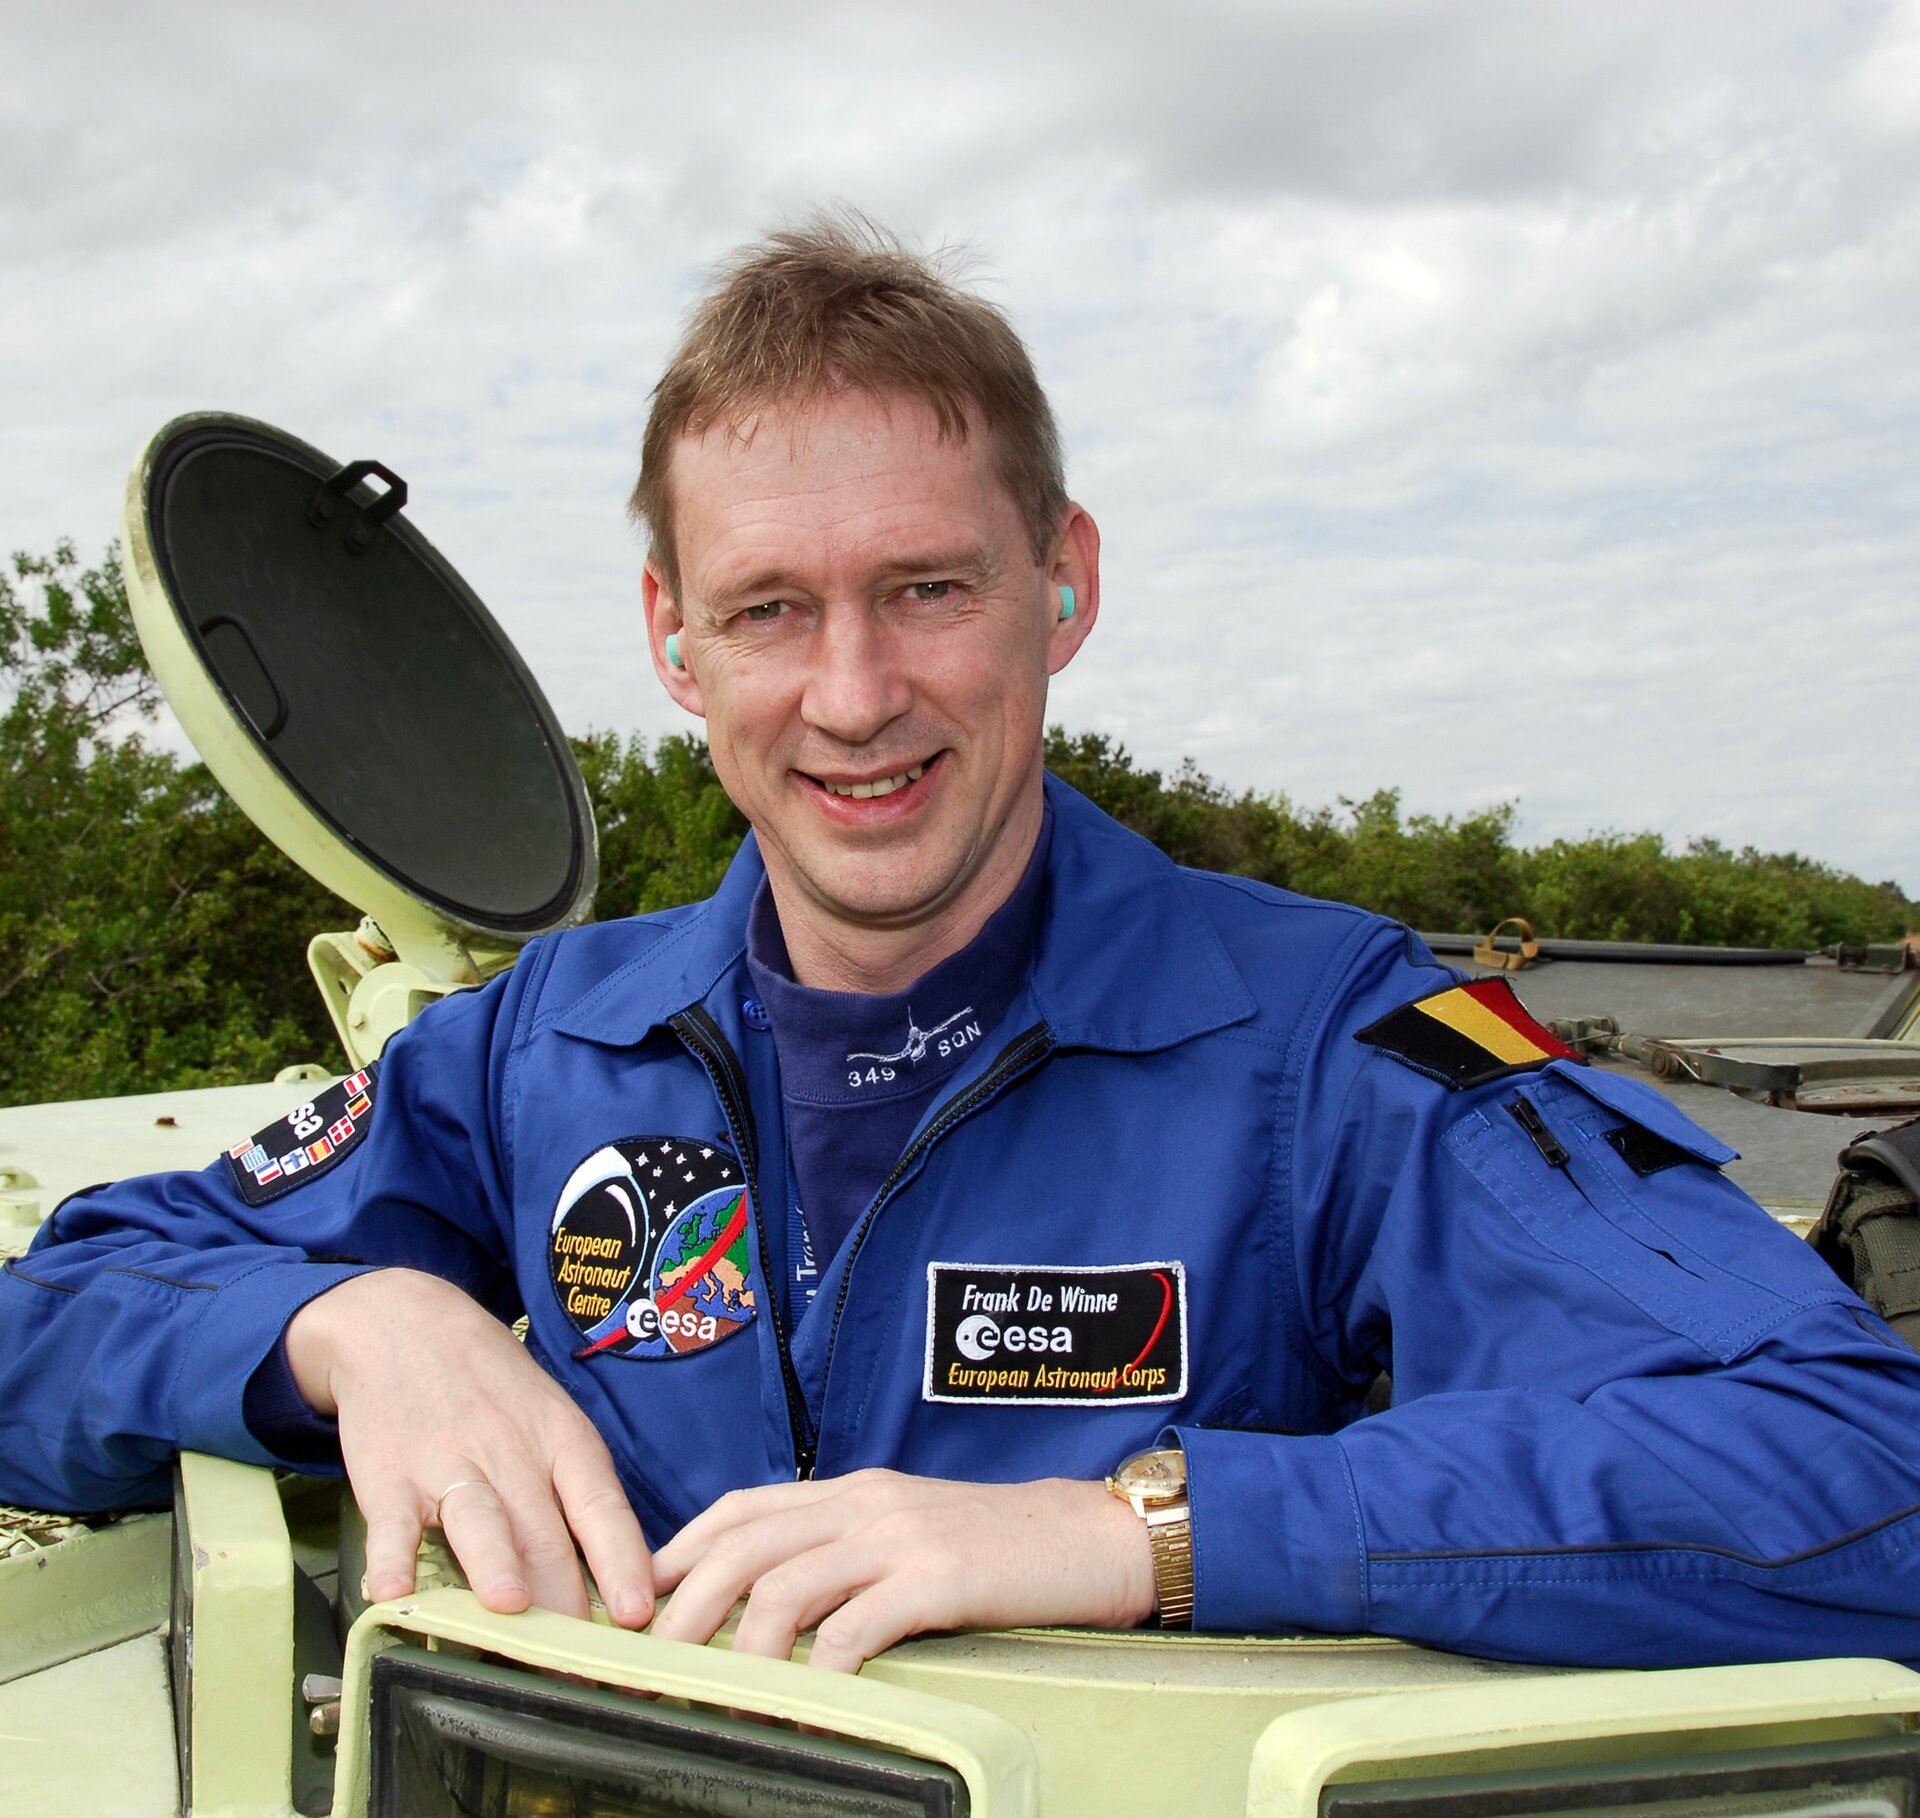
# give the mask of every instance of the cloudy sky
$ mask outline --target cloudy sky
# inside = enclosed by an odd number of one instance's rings
[[[214,407],[266,417],[341,457],[378,456],[410,481],[413,517],[489,601],[572,728],[675,729],[637,640],[639,549],[622,513],[649,388],[702,271],[756,230],[842,199],[928,244],[971,242],[981,283],[1026,333],[1067,432],[1071,484],[1107,537],[1103,622],[1053,702],[1069,727],[1114,733],[1140,758],[1319,803],[1397,785],[1411,809],[1456,813],[1513,800],[1528,842],[1612,827],[1801,851],[1920,893],[1920,828],[1908,767],[1920,657],[1920,3],[1899,0],[1185,0],[1185,4],[596,4],[0,4],[0,549],[106,545],[136,449],[173,414]]]

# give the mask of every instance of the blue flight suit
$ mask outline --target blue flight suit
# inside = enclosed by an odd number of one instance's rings
[[[1375,1631],[1501,1658],[1648,1666],[1849,1654],[1920,1658],[1920,1577],[1904,1561],[1920,1534],[1920,1358],[1717,1170],[1732,1153],[1648,1089],[1569,1060],[1506,1063],[1465,1084],[1382,1033],[1459,983],[1396,924],[1235,878],[1186,873],[1054,780],[1044,923],[1023,994],[953,1076],[794,1329],[780,1081],[743,961],[743,926],[763,869],[751,839],[709,902],[541,940],[489,987],[442,1002],[391,1043],[358,1113],[326,1103],[281,1156],[274,1131],[201,1172],[128,1181],[69,1200],[0,1282],[0,1498],[65,1509],[163,1502],[176,1447],[273,1462],[243,1414],[246,1389],[299,1305],[359,1268],[404,1264],[445,1274],[505,1317],[530,1314],[527,1348],[594,1419],[655,1545],[729,1487],[877,1466],[977,1480],[1096,1476],[1170,1431],[1189,1455],[1198,1628],[1262,1632]],[[299,1143],[336,1111],[334,1152],[301,1165]],[[1394,1405],[1362,1419],[1369,1384],[1390,1368]]]

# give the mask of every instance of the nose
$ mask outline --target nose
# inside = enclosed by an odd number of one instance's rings
[[[865,746],[912,707],[913,687],[890,628],[867,605],[850,603],[825,610],[810,642],[808,676],[802,699],[802,716],[810,728],[848,746]]]

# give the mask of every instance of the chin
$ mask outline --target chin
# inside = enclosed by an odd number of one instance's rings
[[[932,917],[943,905],[946,899],[943,893],[905,884],[897,880],[889,884],[862,888],[846,886],[821,892],[822,896],[837,917],[851,923],[876,927],[908,927]]]

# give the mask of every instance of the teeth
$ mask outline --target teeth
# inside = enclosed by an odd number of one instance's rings
[[[925,773],[925,765],[917,765],[905,772],[872,782],[845,785],[828,782],[824,785],[832,794],[853,799],[867,799],[885,796],[920,778]]]

